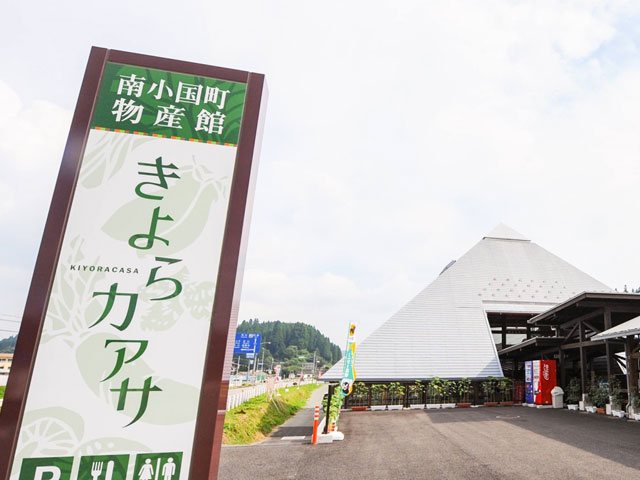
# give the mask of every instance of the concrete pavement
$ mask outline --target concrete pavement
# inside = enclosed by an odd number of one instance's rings
[[[345,440],[328,445],[312,445],[300,443],[268,442],[248,447],[223,447],[220,474],[220,480],[272,479],[276,480],[332,478],[338,477],[351,480],[427,479],[476,480],[551,478],[595,480],[640,478],[640,423],[562,410],[539,410],[521,407],[504,407],[431,411],[367,412],[342,412],[339,428],[345,433]]]
[[[313,392],[304,408],[278,428],[262,443],[271,444],[295,442],[302,443],[309,443],[312,435],[313,417],[315,405],[321,405],[323,396],[327,391],[327,385],[323,384]]]

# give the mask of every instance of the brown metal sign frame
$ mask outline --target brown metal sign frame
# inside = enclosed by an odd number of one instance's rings
[[[267,94],[264,75],[254,73],[101,48],[93,47],[90,54],[57,180],[32,278],[0,417],[0,480],[9,480],[40,338],[69,214],[105,64],[111,62],[170,71],[243,83],[247,85],[245,105],[238,144],[213,307],[197,416],[189,476],[190,480],[217,479],[229,380],[228,376],[236,324],[250,218]]]

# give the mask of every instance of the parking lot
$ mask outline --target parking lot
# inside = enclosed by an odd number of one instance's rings
[[[301,441],[271,442],[246,447],[224,447],[222,451],[220,478],[224,480],[268,479],[317,479],[321,478],[372,479],[528,479],[623,479],[640,478],[640,423],[605,416],[559,410],[539,410],[523,407],[502,407],[427,411],[369,412],[342,412],[339,429],[345,433],[345,440],[328,445],[310,445]]]

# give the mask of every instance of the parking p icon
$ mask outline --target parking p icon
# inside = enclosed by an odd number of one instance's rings
[[[73,461],[73,457],[44,457],[40,458],[28,458],[23,460],[19,478],[19,480],[70,480]]]
[[[60,480],[62,472],[60,468],[55,466],[38,466],[35,470],[34,480],[45,480],[45,478],[52,480]]]

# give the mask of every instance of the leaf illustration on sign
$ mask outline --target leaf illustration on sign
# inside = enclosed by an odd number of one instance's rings
[[[111,453],[132,452],[136,451],[138,452],[149,451],[149,448],[141,443],[124,438],[118,437],[104,437],[87,441],[80,445],[75,452],[75,455],[97,455]]]
[[[185,167],[180,170],[182,176],[173,187],[165,192],[162,207],[163,215],[168,214],[173,218],[173,222],[161,222],[157,229],[157,235],[164,238],[171,238],[171,243],[163,249],[163,255],[172,255],[191,245],[201,234],[206,224],[212,206],[227,194],[230,181],[228,177],[214,179],[205,167]],[[149,225],[149,203],[143,199],[136,198],[117,210],[103,227],[103,231],[116,240],[127,242],[135,232],[136,225]]]
[[[138,380],[152,376],[154,383],[163,391],[154,396],[140,422],[158,425],[172,425],[191,421],[195,419],[199,394],[199,389],[193,386],[162,377],[157,377],[154,370],[142,359],[126,365],[126,375],[124,369],[117,375],[105,381],[100,381],[108,376],[113,367],[114,356],[112,351],[105,349],[105,341],[119,338],[112,334],[96,333],[83,341],[78,347],[76,353],[78,368],[84,381],[90,390],[107,404],[113,407],[118,403],[118,396],[111,391],[120,387],[122,380],[127,377]],[[123,426],[127,424],[126,418],[135,418],[139,405],[133,400],[126,404],[123,414]],[[182,407],[178,409],[170,407],[178,397]]]
[[[181,301],[182,295],[166,301],[152,301],[152,299],[161,297],[166,293],[166,289],[157,284],[147,287],[141,288],[140,292],[140,296],[146,308],[142,314],[140,324],[143,330],[161,331],[169,329],[174,326],[184,312],[184,307]],[[188,276],[188,269],[184,268],[171,276],[185,285]]]
[[[84,422],[81,416],[71,410],[61,407],[53,407],[30,411],[25,413],[16,457],[36,457],[59,456],[65,455],[77,445],[84,435]]]
[[[215,291],[215,282],[193,282],[186,285],[184,295],[182,300],[185,306],[193,317],[199,319],[209,319],[211,315],[213,306],[213,302]]]
[[[145,309],[141,316],[140,324],[143,330],[159,331],[168,330],[174,326],[187,311],[194,318],[207,320],[211,317],[215,288],[215,282],[188,282],[188,269],[184,268],[174,276],[184,284],[184,290],[181,296],[164,302],[153,302],[149,300],[162,294],[162,290],[158,287],[154,291],[151,286],[140,290],[140,296],[144,301]]]
[[[123,165],[128,155],[142,145],[151,141],[152,138],[132,135],[115,135],[106,131],[95,131],[95,136],[97,140],[93,142],[88,146],[84,156],[82,172],[79,181],[82,186],[86,188],[94,188],[99,186],[114,176],[120,169]]]
[[[87,262],[83,253],[84,239],[77,237],[70,242],[72,248],[70,254],[59,262],[58,274],[54,283],[47,314],[47,321],[44,326],[40,343],[44,344],[55,338],[62,337],[69,347],[74,345],[77,337],[87,330],[87,318],[96,318],[99,313],[95,313],[99,307],[98,303],[92,298],[92,293],[97,282],[105,277],[104,273],[89,270],[81,272],[72,268],[88,263],[92,265],[99,264],[99,256]]]

